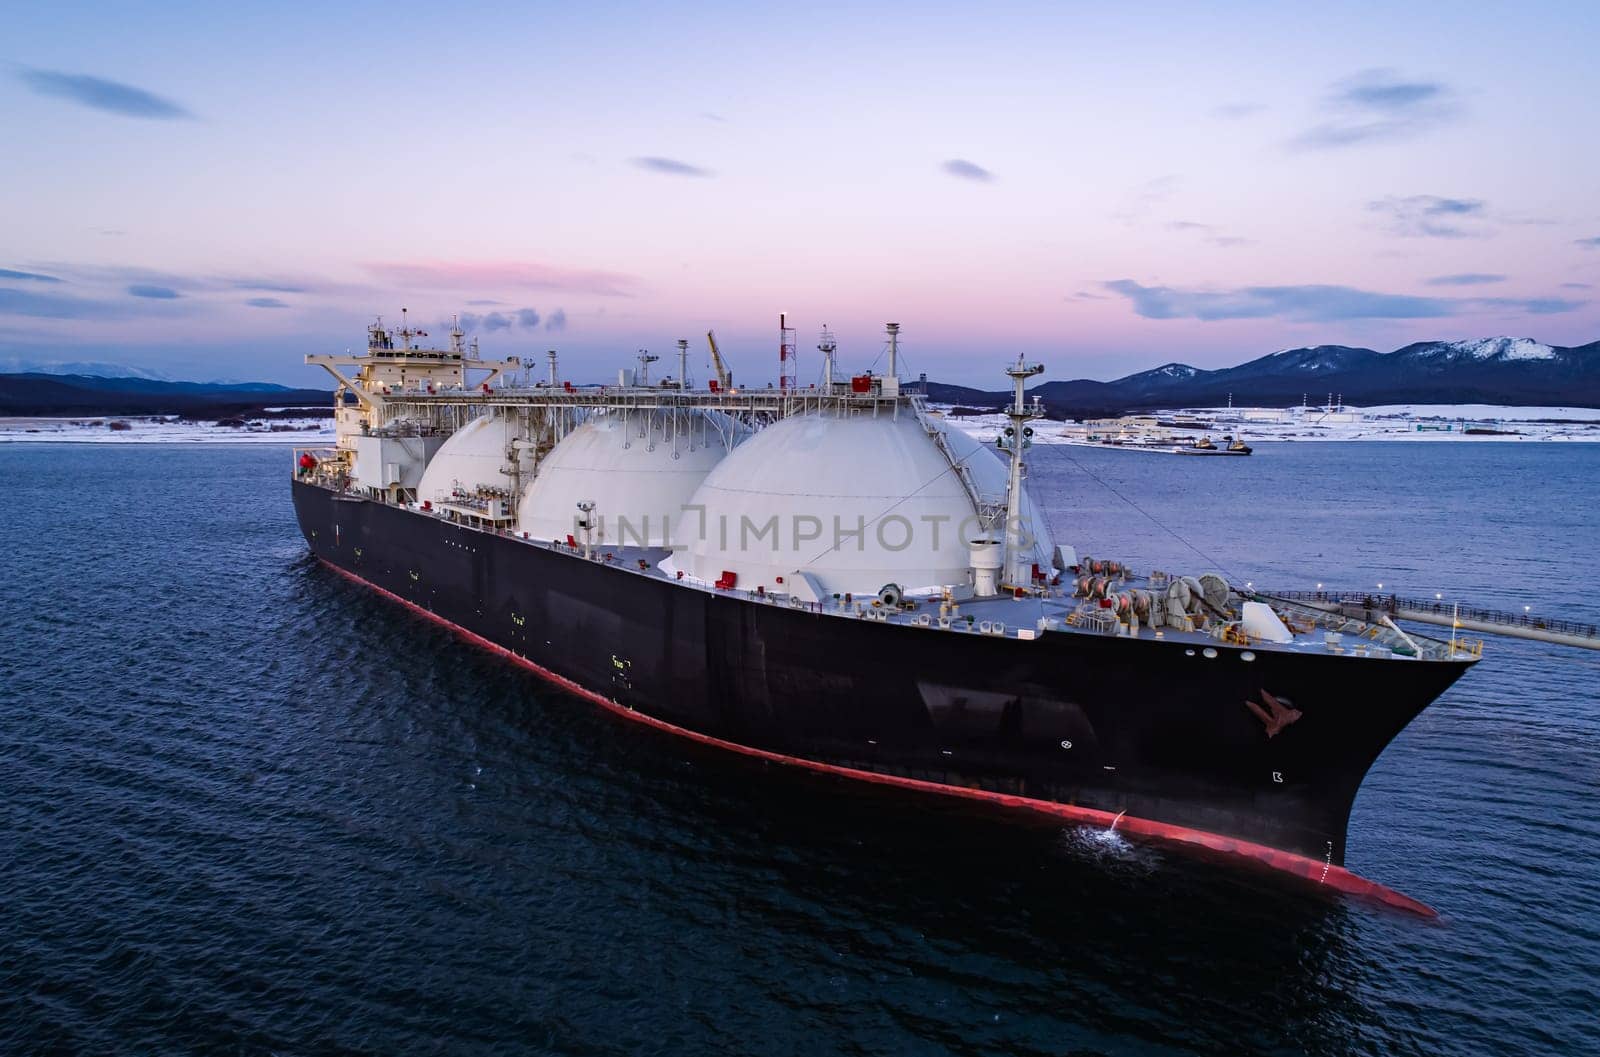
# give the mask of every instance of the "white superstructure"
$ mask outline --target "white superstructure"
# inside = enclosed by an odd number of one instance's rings
[[[352,491],[593,556],[624,547],[653,549],[662,571],[706,584],[815,602],[837,597],[935,593],[960,597],[1037,593],[1054,577],[1052,536],[1023,487],[1031,408],[1012,408],[1013,429],[996,446],[982,444],[925,410],[921,394],[902,390],[897,376],[899,326],[888,327],[889,372],[833,377],[837,345],[825,330],[821,344],[826,365],[822,386],[738,390],[724,366],[704,391],[686,387],[687,343],[680,343],[678,378],[642,385],[651,354],[639,351],[641,370],[614,387],[579,387],[557,380],[552,352],[549,381],[493,385],[517,360],[485,361],[464,349],[456,328],[448,351],[412,348],[413,330],[401,328],[399,348],[381,324],[372,328],[366,357],[307,357],[340,379],[337,448],[301,455],[300,472],[342,478]],[[1012,377],[1031,377],[1040,367],[1017,365]],[[492,373],[476,383],[467,373],[476,367]],[[359,367],[354,379],[338,368]]]

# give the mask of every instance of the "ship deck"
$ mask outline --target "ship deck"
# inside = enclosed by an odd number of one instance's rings
[[[682,588],[737,597],[748,602],[804,610],[828,617],[907,626],[948,634],[979,635],[1028,641],[1055,634],[1112,635],[1180,644],[1211,657],[1220,649],[1347,656],[1351,658],[1436,661],[1476,658],[1478,645],[1464,640],[1448,642],[1266,594],[1249,594],[1249,599],[1267,602],[1288,619],[1293,638],[1287,643],[1245,636],[1224,611],[1202,629],[1144,626],[1119,620],[1109,608],[1073,594],[1070,574],[1063,574],[1059,582],[987,598],[957,598],[949,620],[942,620],[940,594],[909,593],[900,608],[884,606],[876,596],[842,595],[825,602],[807,601],[790,594],[758,588],[724,587],[661,567],[675,550],[665,547],[595,545],[587,557],[581,543],[538,539],[449,511],[404,504],[398,507],[415,515],[449,523],[463,530],[502,536],[530,546],[554,550],[573,560],[606,564],[629,574],[671,582]],[[1117,589],[1134,588],[1164,594],[1168,583],[1132,573],[1118,580]],[[370,497],[351,492],[339,494],[352,501],[382,503]]]

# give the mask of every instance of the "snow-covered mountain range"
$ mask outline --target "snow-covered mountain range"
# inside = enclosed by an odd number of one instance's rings
[[[1096,413],[1179,406],[1216,406],[1224,404],[1284,406],[1306,399],[1317,404],[1332,395],[1355,404],[1452,403],[1600,406],[1600,341],[1577,347],[1552,346],[1526,337],[1495,337],[1476,340],[1420,342],[1387,353],[1365,348],[1329,345],[1283,350],[1228,368],[1207,370],[1176,362],[1107,382],[1084,379],[1043,383],[1034,390],[1054,411],[1071,414]],[[939,401],[997,407],[1007,395],[930,383],[930,394]]]

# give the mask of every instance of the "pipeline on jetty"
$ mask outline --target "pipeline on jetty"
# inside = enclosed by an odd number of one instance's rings
[[[1291,601],[1356,618],[1372,621],[1382,614],[1400,620],[1407,620],[1479,632],[1600,650],[1600,625],[1490,609],[1433,599],[1416,599],[1358,591],[1276,591],[1262,594],[1264,598]]]

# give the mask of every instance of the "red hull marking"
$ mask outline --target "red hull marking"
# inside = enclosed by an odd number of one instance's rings
[[[1101,810],[866,771],[777,753],[700,733],[636,711],[587,688],[324,559],[318,559],[334,571],[447,628],[475,644],[530,669],[548,681],[615,714],[692,741],[769,762],[877,784],[990,803],[1079,823],[1109,828],[1114,823],[1122,831],[1170,843],[1204,848],[1211,851],[1241,856],[1343,893],[1429,918],[1438,917],[1437,912],[1426,904],[1337,866],[1319,860],[1227,836],[1128,815],[1119,816]]]

